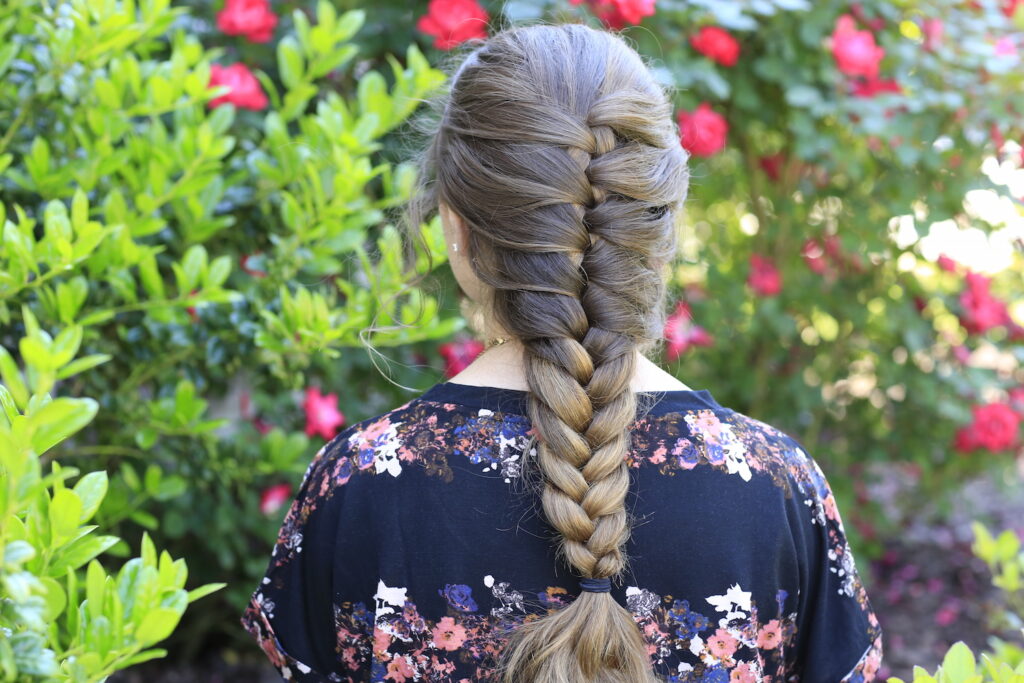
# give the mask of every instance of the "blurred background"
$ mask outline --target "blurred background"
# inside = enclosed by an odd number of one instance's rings
[[[720,403],[786,431],[803,442],[830,479],[860,571],[886,637],[880,676],[925,681],[942,664],[946,681],[1024,681],[1024,445],[1024,169],[1024,0],[813,2],[809,0],[334,0],[6,0],[0,7],[0,489],[0,679],[7,681],[279,681],[238,620],[264,569],[281,520],[314,453],[344,426],[393,408],[465,366],[481,349],[461,319],[437,221],[422,227],[422,244],[402,237],[401,207],[415,189],[418,118],[472,42],[515,23],[575,21],[621,29],[673,95],[683,145],[691,154],[691,188],[661,361],[691,387],[711,390]],[[408,271],[430,274],[410,288]]]

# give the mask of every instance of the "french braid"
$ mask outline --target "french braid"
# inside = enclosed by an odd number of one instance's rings
[[[632,525],[625,505],[631,474],[625,459],[637,410],[637,397],[630,387],[639,355],[659,341],[664,322],[664,267],[675,251],[675,218],[687,192],[688,172],[668,100],[637,54],[616,35],[577,25],[519,27],[496,34],[465,60],[458,72],[427,158],[436,198],[446,203],[468,224],[473,269],[491,294],[487,309],[504,328],[523,343],[530,418],[537,433],[537,466],[543,476],[540,495],[544,516],[557,533],[558,554],[584,578],[616,578],[627,565],[624,549]],[[517,627],[503,650],[497,677],[504,683],[635,683],[654,680],[644,641],[630,613],[609,593],[583,592],[565,608]]]

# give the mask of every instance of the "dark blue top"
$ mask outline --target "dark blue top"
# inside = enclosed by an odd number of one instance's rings
[[[316,453],[281,528],[266,573],[241,620],[287,681],[420,681],[461,683],[489,679],[508,633],[526,618],[560,608],[580,594],[578,578],[556,559],[551,529],[544,520],[535,489],[536,470],[526,449],[531,434],[525,392],[445,383],[393,411],[346,428]],[[654,671],[666,681],[830,683],[873,680],[882,657],[882,635],[856,567],[830,487],[817,463],[796,440],[769,425],[719,405],[707,389],[645,394],[626,459],[632,473],[627,508],[636,521],[626,548],[629,565],[610,593],[631,612],[647,644]]]

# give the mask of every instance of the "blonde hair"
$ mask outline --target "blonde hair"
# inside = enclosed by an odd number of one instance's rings
[[[687,154],[681,147],[669,100],[636,52],[617,35],[575,24],[517,27],[497,33],[465,59],[458,71],[425,158],[423,206],[449,205],[467,224],[472,268],[488,289],[487,313],[523,344],[530,418],[537,435],[537,465],[543,476],[540,497],[545,517],[557,533],[558,555],[586,579],[617,578],[627,565],[623,547],[633,524],[624,505],[631,479],[625,458],[638,401],[630,386],[640,352],[660,341],[664,324],[665,268],[676,249],[676,217],[688,190]],[[503,683],[633,683],[655,680],[644,640],[631,614],[610,593],[584,591],[565,608],[517,626],[503,650],[496,677]]]

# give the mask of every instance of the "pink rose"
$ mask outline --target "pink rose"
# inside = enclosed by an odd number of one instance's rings
[[[944,24],[942,20],[937,18],[931,18],[923,20],[922,30],[925,38],[924,43],[925,50],[934,51],[938,47],[942,40],[944,32]]]
[[[309,436],[316,434],[329,441],[337,435],[339,427],[345,423],[345,415],[337,408],[338,396],[333,393],[322,395],[319,389],[315,387],[309,387],[306,391],[303,407],[306,419],[305,433]]]
[[[898,94],[902,93],[902,87],[897,81],[890,79],[876,79],[859,80],[855,83],[852,91],[854,96],[868,98],[873,97],[881,93],[889,92]]]
[[[292,494],[292,486],[286,482],[268,487],[262,492],[259,505],[260,512],[265,515],[270,515],[276,512],[285,503],[289,501]]]
[[[873,34],[869,31],[856,30],[854,18],[848,14],[844,14],[838,18],[834,32],[831,37],[833,54],[840,72],[850,76],[863,76],[869,79],[877,78],[879,70],[879,65],[885,53],[884,49],[876,45]]]
[[[668,318],[665,326],[664,335],[667,342],[667,359],[674,362],[687,350],[692,346],[711,346],[714,342],[713,337],[703,328],[693,323],[689,305],[681,300],[677,305],[675,311]]]
[[[703,102],[692,112],[680,111],[677,116],[681,135],[681,142],[683,147],[692,154],[696,156],[711,156],[722,150],[725,146],[729,127],[726,119],[720,114],[712,110],[709,103]]]
[[[995,54],[998,56],[1014,56],[1017,52],[1017,47],[1015,42],[1011,37],[1003,36],[996,41],[995,46]]]
[[[243,35],[253,42],[260,43],[270,41],[279,18],[271,10],[268,0],[226,0],[224,8],[216,15],[217,27],[227,35]]]
[[[241,108],[245,108],[253,110],[261,110],[267,107],[268,100],[258,80],[244,64],[238,63],[226,67],[216,64],[211,65],[209,87],[224,86],[230,88],[227,93],[209,101],[208,106],[215,107],[229,103]]]
[[[427,14],[421,17],[417,24],[417,29],[435,37],[434,46],[442,50],[451,50],[460,44],[473,39],[485,39],[490,18],[485,9],[475,0],[430,0]]]
[[[740,46],[737,40],[726,31],[716,26],[704,26],[691,40],[691,44],[697,51],[724,66],[730,67],[736,64],[740,51]]]
[[[1005,303],[993,296],[989,290],[991,279],[978,273],[968,272],[965,277],[967,288],[960,294],[959,301],[962,309],[960,319],[965,329],[971,334],[981,334],[995,327],[1006,324],[1010,321],[1009,314]]]
[[[782,284],[780,273],[770,259],[754,253],[750,258],[750,271],[747,282],[757,295],[764,297],[776,296],[780,293]]]
[[[947,272],[956,272],[959,264],[953,259],[945,255],[940,255],[936,262],[939,268]]]

